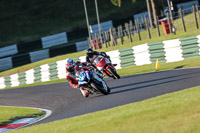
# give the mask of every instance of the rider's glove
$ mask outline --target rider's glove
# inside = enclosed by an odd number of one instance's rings
[[[105,52],[101,52],[100,54],[105,57],[106,56],[107,56]]]

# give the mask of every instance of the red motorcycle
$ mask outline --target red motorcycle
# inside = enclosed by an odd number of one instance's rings
[[[98,56],[94,61],[93,63],[96,67],[98,70],[99,71],[104,75],[111,77],[114,79],[120,79],[120,76],[118,75],[116,70],[114,66],[116,66],[116,63],[115,65],[111,64],[111,61],[109,59],[102,56]]]

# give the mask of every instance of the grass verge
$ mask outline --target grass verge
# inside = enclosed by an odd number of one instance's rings
[[[11,123],[19,119],[24,118],[33,118],[37,117],[39,118],[44,116],[45,114],[46,113],[42,111],[37,109],[26,108],[18,107],[8,107],[0,106],[0,125],[3,125]]]
[[[93,113],[71,118],[48,123],[13,131],[17,133],[33,133],[37,132],[44,133],[48,132],[59,133],[63,133],[67,132],[74,133],[90,133],[88,132],[97,133],[131,133],[135,132],[140,133],[153,133],[157,132],[162,133],[168,132],[173,133],[177,132],[181,133],[186,132],[200,132],[200,125],[199,127],[200,119],[200,87],[193,87],[195,88],[188,89],[181,91],[173,93],[160,96],[140,102],[130,104],[106,110]]]

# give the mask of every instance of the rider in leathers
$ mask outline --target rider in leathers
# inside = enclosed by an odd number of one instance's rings
[[[87,65],[84,63],[78,62],[74,63],[72,59],[70,58],[67,59],[66,70],[67,74],[66,78],[68,81],[68,82],[72,88],[75,88],[80,89],[80,90],[82,93],[84,97],[88,97],[90,93],[89,93],[87,89],[86,90],[83,86],[79,86],[78,84],[78,80],[81,73],[81,70],[79,68],[80,65],[85,66]],[[93,74],[95,79],[96,79],[101,82],[103,81],[102,78],[103,76],[94,71]],[[99,76],[94,76],[97,75]]]
[[[105,57],[109,59],[110,61],[110,57],[104,52],[100,52],[94,51],[90,48],[88,48],[86,52],[87,56],[86,54],[86,62],[91,63],[93,63],[96,58],[100,55]]]
[[[101,73],[101,71],[99,71],[93,63],[96,58],[100,55],[108,59],[110,62],[111,63],[110,57],[104,52],[100,52],[94,51],[90,48],[89,47],[86,51],[86,55],[87,53],[86,58],[86,62],[88,63],[89,67],[90,65],[94,67],[93,68],[98,72]]]
[[[89,92],[85,89],[83,87],[79,87],[78,83],[78,79],[80,74],[78,66],[77,67],[71,58],[68,58],[67,61],[66,68],[67,76],[66,74],[66,79],[72,88],[80,89],[80,90],[82,93],[84,97],[88,97],[89,96]]]

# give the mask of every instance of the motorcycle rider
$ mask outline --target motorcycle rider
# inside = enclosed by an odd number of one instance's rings
[[[74,62],[73,59],[69,58],[66,59],[68,65],[68,63],[71,63],[74,67],[77,66],[78,67],[80,65],[87,66],[87,63],[86,62],[82,62],[78,61]]]
[[[87,70],[89,71],[81,71],[81,74],[80,75],[78,85],[79,83],[79,87],[82,87],[86,88],[88,83],[88,80],[89,82],[91,78],[97,79],[96,80],[101,82],[105,90],[106,89],[107,90],[108,89],[106,84],[104,80],[98,75],[100,73],[93,71],[94,72]],[[90,93],[94,93],[94,90],[91,88],[89,88]]]
[[[111,63],[110,57],[104,52],[99,52],[95,51],[94,52],[92,48],[88,48],[86,51],[86,55],[87,53],[86,58],[86,62],[88,62],[88,64],[93,63],[96,58],[100,55],[104,57],[109,59]]]
[[[80,67],[83,67],[83,69],[86,65],[86,63],[82,62],[84,63],[77,61],[78,62],[74,62],[71,58],[67,58],[66,70],[67,74],[66,78],[68,81],[68,82],[72,88],[80,89],[80,90],[82,93],[84,97],[88,97],[90,93],[89,93],[87,89],[84,88],[84,86],[80,86],[79,88],[79,84],[78,80],[81,73],[85,71],[80,70],[79,66]],[[97,80],[102,82],[103,75],[100,74],[94,71],[93,72],[94,78],[97,79]]]
[[[102,72],[98,70],[95,65],[93,65],[94,60],[100,55],[108,59],[110,62],[111,63],[110,57],[104,52],[99,52],[95,51],[94,52],[92,48],[88,48],[86,51],[86,55],[87,53],[86,57],[86,61],[88,65],[89,66],[93,66],[94,69],[99,73],[100,73]]]
[[[67,59],[66,70],[67,74],[66,76],[66,80],[68,80],[68,82],[72,88],[75,88],[80,90],[84,97],[88,97],[90,93],[86,90],[88,89],[84,89],[84,87],[79,87],[78,82],[79,74],[80,76],[79,68],[76,63],[75,64],[71,58],[69,58]],[[81,63],[79,62],[78,62],[79,64]]]

